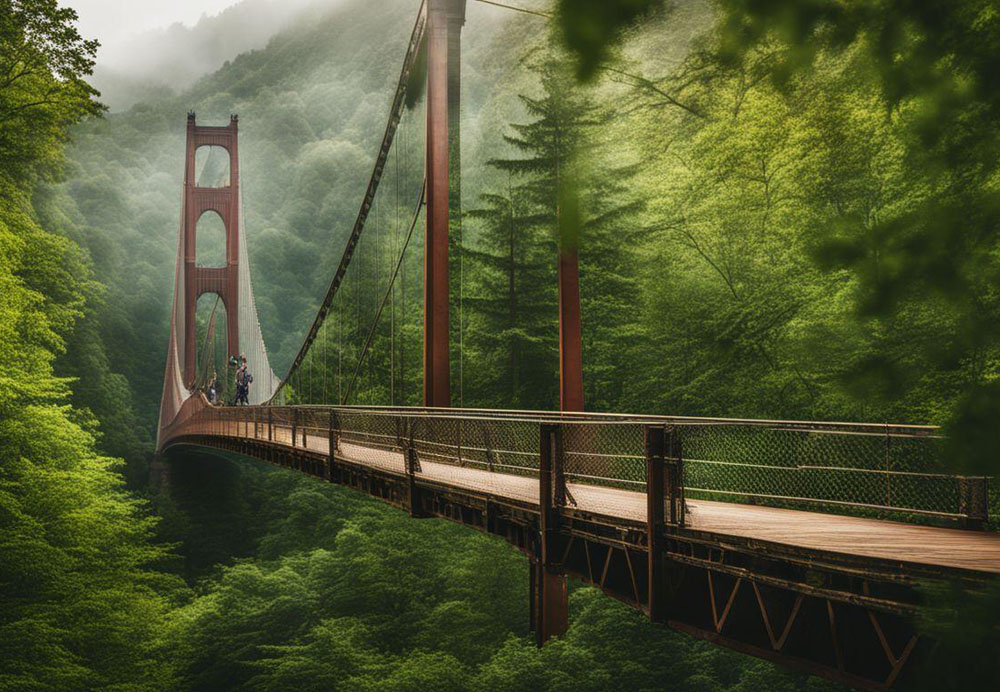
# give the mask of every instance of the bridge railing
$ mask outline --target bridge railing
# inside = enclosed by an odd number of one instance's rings
[[[690,496],[741,502],[850,509],[854,513],[895,515],[899,518],[916,515],[985,523],[988,513],[987,478],[958,475],[948,472],[942,451],[944,439],[935,428],[922,426],[746,421],[700,423],[695,421],[680,425],[685,461],[685,487]]]
[[[980,524],[988,520],[987,478],[950,474],[942,463],[942,437],[935,427],[892,425],[774,421],[456,409],[300,406],[288,407],[206,408],[191,415],[182,427],[230,436],[266,438],[276,442],[327,451],[331,441],[369,465],[403,468],[405,451],[412,449],[420,462],[530,478],[539,474],[541,426],[558,426],[557,488],[566,488],[565,503],[586,505],[587,511],[621,516],[634,511],[635,501],[620,493],[586,493],[588,485],[644,494],[648,485],[647,430],[652,427],[670,430],[679,491],[688,498],[760,504],[920,521],[920,517]],[[493,489],[503,481],[482,481]]]

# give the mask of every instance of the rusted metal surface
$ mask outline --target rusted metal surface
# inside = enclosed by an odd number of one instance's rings
[[[427,101],[426,156],[427,198],[424,267],[424,313],[423,366],[424,370],[423,399],[425,406],[446,407],[450,405],[449,303],[448,239],[449,235],[449,118],[448,113],[449,45],[449,0],[427,0]]]
[[[560,247],[558,262],[559,339],[560,373],[560,411],[584,411],[584,402],[582,362],[581,319],[578,256],[576,248]]]
[[[240,211],[239,199],[238,120],[233,115],[228,126],[198,126],[193,112],[188,114],[184,187],[184,215],[182,220],[184,301],[184,382],[192,387],[196,376],[196,353],[195,318],[198,298],[205,293],[214,293],[220,297],[226,309],[226,327],[228,356],[240,354],[238,314],[239,316],[239,217]],[[196,253],[196,230],[199,219],[207,212],[216,212],[221,218],[225,227],[226,264],[221,267],[198,267]],[[197,187],[195,167],[196,150],[204,146],[217,146],[226,150],[230,159],[228,186],[219,188]]]
[[[558,567],[555,557],[559,519],[558,508],[564,500],[557,490],[561,483],[556,477],[561,466],[560,458],[562,451],[560,426],[553,424],[542,424],[540,430],[538,485],[539,499],[539,540],[537,557],[531,561],[531,568],[534,572],[533,592],[529,595],[536,611],[533,619],[537,642],[540,646],[555,636],[562,636],[568,628],[568,610],[566,573]]]
[[[651,620],[661,623],[666,621],[667,613],[665,599],[659,598],[662,592],[665,567],[662,558],[666,519],[665,512],[665,504],[667,497],[665,486],[665,473],[666,431],[664,426],[646,426],[645,431],[646,480],[647,546],[649,555],[647,575],[648,583],[647,612]]]

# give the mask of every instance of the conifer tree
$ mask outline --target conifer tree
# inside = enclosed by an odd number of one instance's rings
[[[515,154],[489,161],[493,168],[508,175],[507,189],[482,195],[483,206],[466,214],[471,220],[480,222],[479,247],[469,251],[469,258],[478,268],[477,296],[466,301],[471,310],[469,338],[487,362],[475,393],[482,404],[548,409],[558,406],[558,302],[556,269],[560,244],[578,244],[581,258],[581,300],[586,340],[584,346],[585,387],[588,399],[599,399],[604,406],[617,407],[619,401],[608,399],[621,391],[619,360],[629,352],[619,347],[619,336],[637,316],[626,307],[634,301],[634,261],[629,260],[631,242],[637,232],[633,216],[644,204],[629,194],[628,183],[635,168],[600,166],[600,127],[611,115],[599,106],[591,90],[576,83],[570,63],[554,42],[529,54],[525,62],[539,82],[540,94],[519,96],[531,121],[510,125],[512,132],[504,137]]]

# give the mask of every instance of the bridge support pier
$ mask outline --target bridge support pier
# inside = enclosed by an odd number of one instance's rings
[[[530,588],[531,628],[535,631],[537,644],[541,646],[553,636],[562,636],[568,628],[567,577],[554,556],[554,546],[558,525],[557,506],[565,501],[565,488],[562,467],[563,446],[561,426],[548,424],[541,426],[539,481],[540,511],[539,518],[539,536],[535,559],[531,560]]]
[[[567,578],[565,574],[554,572],[540,560],[531,560],[530,565],[530,590],[531,628],[535,633],[537,646],[542,646],[554,636],[562,636],[568,628]]]
[[[653,622],[664,623],[668,620],[667,587],[667,575],[671,564],[666,554],[666,525],[684,526],[684,508],[680,490],[681,458],[680,441],[675,429],[660,425],[645,426],[644,443],[646,463],[647,533],[647,614]]]
[[[647,509],[648,589],[647,602],[648,616],[653,622],[664,623],[667,619],[664,584],[664,546],[665,502],[664,481],[665,429],[661,426],[647,426],[645,430],[645,448],[647,479]]]
[[[412,437],[404,451],[404,456],[405,470],[407,475],[406,494],[406,507],[411,517],[416,518],[420,518],[430,516],[424,511],[422,503],[421,492],[416,483],[416,473],[420,471],[420,464],[418,454],[412,439]]]

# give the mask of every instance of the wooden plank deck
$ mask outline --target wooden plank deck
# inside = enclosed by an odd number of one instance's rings
[[[898,563],[907,563],[1000,575],[1000,533],[915,525],[898,522],[787,509],[700,500],[687,500],[686,529],[791,546],[803,549],[866,557]],[[490,471],[421,459],[420,476],[434,482],[532,504],[538,503],[538,478]],[[647,519],[645,493],[570,482],[568,488],[580,511],[643,522]],[[342,442],[338,456],[347,461],[400,474],[405,473],[402,453]],[[322,454],[328,454],[328,439],[318,436],[307,439],[308,448]],[[274,441],[291,445],[290,429],[275,425]],[[243,426],[234,424],[230,434],[244,436]],[[266,426],[262,426],[261,438],[267,439]]]

